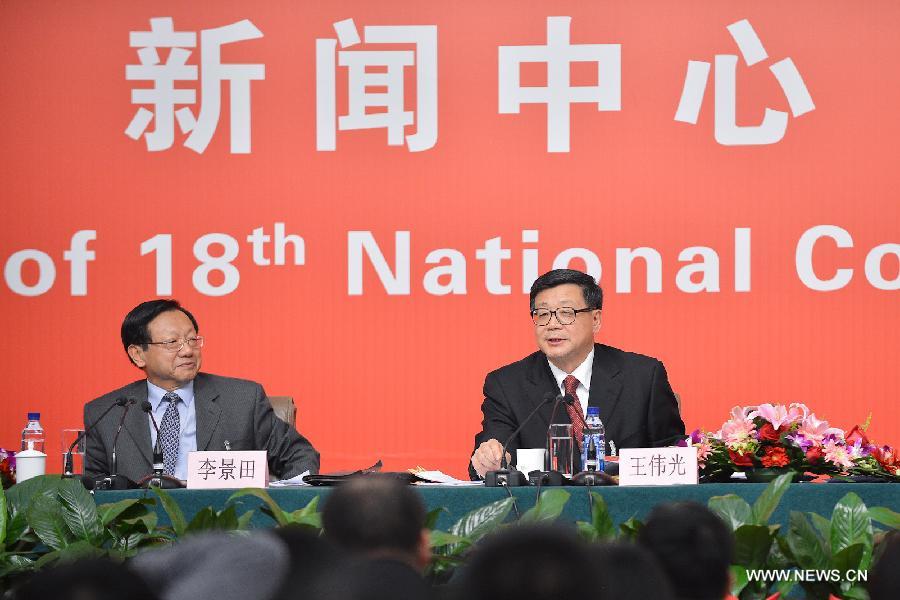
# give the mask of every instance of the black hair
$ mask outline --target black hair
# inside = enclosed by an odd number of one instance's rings
[[[175,299],[157,299],[144,302],[135,307],[125,316],[121,328],[121,339],[127,355],[130,345],[139,345],[142,349],[147,350],[147,344],[151,341],[148,327],[149,323],[162,313],[174,310],[180,311],[188,317],[197,333],[199,333],[199,326],[194,316]],[[129,354],[129,360],[134,364],[133,360]]]
[[[600,600],[643,600],[650,597],[656,600],[674,600],[675,596],[667,576],[654,556],[646,549],[636,544],[625,542],[595,544],[588,552],[594,565],[595,581],[599,589],[596,598]]]
[[[538,277],[532,285],[530,292],[530,309],[534,311],[536,295],[545,290],[566,284],[576,284],[581,288],[583,297],[587,308],[596,309],[602,309],[603,297],[602,289],[590,275],[573,269],[554,269]]]
[[[515,598],[521,600],[556,600],[560,598],[578,598],[584,595],[585,589],[584,577],[593,571],[585,545],[571,529],[556,525],[522,525],[509,528],[489,536],[477,547],[463,576],[463,593],[459,596],[468,600],[496,600],[500,598]]]
[[[350,552],[363,554],[384,551],[397,551],[408,554],[415,554],[419,546],[426,519],[426,510],[418,493],[399,481],[389,476],[367,475],[353,478],[337,487],[327,498],[322,515],[325,536],[340,547]]]
[[[730,578],[730,566],[733,562],[734,542],[731,530],[718,516],[706,507],[695,502],[675,502],[657,505],[652,511],[637,537],[638,543],[654,554],[672,583],[676,596],[683,599],[702,600],[721,599],[728,589]]]

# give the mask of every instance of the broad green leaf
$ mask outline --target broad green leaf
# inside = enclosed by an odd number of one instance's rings
[[[9,546],[19,541],[28,528],[26,517],[24,512],[20,512],[8,519],[7,526],[6,537],[5,544]]]
[[[134,532],[123,538],[120,544],[120,548],[126,556],[134,556],[137,552],[137,550],[141,543],[146,538],[146,534],[139,532]]]
[[[450,512],[446,508],[442,507],[438,507],[428,512],[426,517],[425,528],[432,530],[436,528],[437,523],[441,515],[441,514]]]
[[[8,517],[9,518],[7,507],[7,500],[1,485],[0,487],[0,547],[5,542],[6,538]]]
[[[866,567],[862,566],[862,561],[865,550],[864,544],[856,543],[843,549],[832,557],[831,568],[836,569],[843,575],[846,571],[860,569],[866,570]]]
[[[780,476],[768,484],[764,490],[754,503],[752,508],[753,522],[758,525],[766,525],[780,502],[784,494],[792,483],[793,475],[791,472]]]
[[[246,488],[236,492],[229,497],[227,501],[229,503],[238,498],[246,496],[252,496],[258,498],[263,501],[270,511],[269,513],[279,526],[287,525],[290,521],[283,510],[271,497],[265,490],[256,488]]]
[[[36,570],[41,570],[54,563],[59,559],[61,550],[53,550],[40,555],[34,562],[32,567]]]
[[[465,515],[450,528],[449,533],[466,538],[469,543],[473,543],[497,527],[505,520],[512,508],[514,500],[510,498],[505,498],[474,510]],[[450,547],[450,553],[455,553],[462,549],[462,545],[454,545]]]
[[[868,592],[860,585],[852,585],[849,589],[842,591],[841,597],[847,600],[869,600],[870,596]]]
[[[62,562],[69,562],[85,558],[97,557],[105,555],[107,551],[85,540],[79,540],[58,551],[58,559]],[[80,485],[80,482],[76,482]]]
[[[900,513],[894,511],[885,507],[873,507],[868,509],[869,515],[872,520],[887,526],[893,529],[900,529]]]
[[[734,532],[735,550],[735,563],[750,569],[764,568],[774,537],[768,527],[759,525],[742,525]]]
[[[832,556],[836,558],[841,551],[855,544],[862,544],[863,548],[859,568],[867,569],[870,564],[873,546],[873,530],[867,507],[856,493],[850,492],[841,499],[835,506],[832,515],[830,538]]]
[[[198,511],[185,528],[185,534],[211,530],[216,528],[217,520],[217,515],[212,507],[207,506]]]
[[[732,574],[731,580],[732,584],[731,591],[732,596],[736,597],[740,597],[740,593],[742,592],[749,582],[749,578],[746,567],[739,565],[730,565],[731,576]]]
[[[290,513],[287,516],[291,524],[303,525],[318,529],[322,529],[322,521],[321,514],[318,510],[319,497],[317,496],[312,498],[306,506]]]
[[[729,494],[722,496],[715,496],[709,499],[708,503],[708,507],[725,521],[732,531],[736,531],[740,527],[754,522],[751,506],[744,500],[735,494]]]
[[[65,479],[60,482],[58,490],[58,496],[61,502],[63,510],[63,516],[69,529],[78,540],[82,540],[94,545],[99,545],[103,532],[103,527],[98,514],[96,505],[93,498],[80,481],[72,479]]]
[[[236,512],[236,509],[234,505],[230,505],[218,513],[215,525],[216,529],[231,531],[239,529],[239,524]]]
[[[598,536],[592,524],[584,521],[576,521],[576,529],[580,537],[587,542],[594,542],[598,541]]]
[[[591,524],[599,540],[613,539],[616,535],[616,529],[609,513],[607,504],[604,498],[598,493],[592,491],[590,495],[591,505]]]
[[[67,526],[58,500],[42,495],[36,495],[32,500],[26,512],[26,520],[31,528],[44,544],[55,550],[66,546],[72,541],[72,535]]]
[[[790,525],[785,541],[798,567],[802,569],[826,569],[829,563],[830,553],[830,545],[810,523],[803,513],[792,511],[790,515]]]
[[[238,529],[245,530],[249,529],[252,518],[255,511],[250,510],[242,514],[238,519]]]
[[[620,539],[631,540],[631,541],[635,540],[638,534],[645,524],[634,517],[630,517],[629,519],[619,525],[620,535]]]
[[[140,502],[140,499],[126,499],[118,502],[100,505],[96,508],[99,514],[103,525],[107,526],[116,518],[132,506]]]
[[[179,536],[183,535],[186,530],[186,520],[183,512],[180,507],[170,494],[161,488],[150,487],[154,494],[159,498],[161,505],[167,514],[175,532]]]
[[[520,522],[525,523],[552,522],[556,520],[562,512],[570,497],[570,493],[561,489],[550,489],[542,492],[537,503],[520,517]]]
[[[429,547],[433,548],[443,546],[465,542],[465,538],[439,530],[431,530],[429,537]]]
[[[817,531],[822,537],[826,541],[830,540],[831,520],[816,513],[808,513],[813,525]]]
[[[55,497],[57,488],[60,481],[59,475],[45,475],[32,478],[9,488],[6,492],[10,514],[13,515],[26,512],[30,502],[36,495],[43,495],[49,497]]]

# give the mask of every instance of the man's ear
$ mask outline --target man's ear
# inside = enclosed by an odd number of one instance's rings
[[[595,334],[600,330],[602,321],[601,317],[602,311],[598,309],[592,312],[592,329]]]
[[[137,367],[143,369],[146,365],[146,361],[144,357],[144,350],[140,346],[132,344],[128,348],[128,354],[129,356]]]

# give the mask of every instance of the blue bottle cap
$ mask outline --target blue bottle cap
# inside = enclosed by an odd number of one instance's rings
[[[27,418],[30,421],[35,420],[39,420],[40,417],[40,413],[36,412],[29,412]]]
[[[598,416],[599,418],[599,407],[589,406],[587,409],[587,416]]]

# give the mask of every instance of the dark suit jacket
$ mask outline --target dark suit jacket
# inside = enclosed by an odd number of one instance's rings
[[[197,430],[197,450],[225,450],[224,441],[228,441],[232,450],[267,450],[270,473],[282,478],[289,478],[308,470],[318,473],[319,455],[309,442],[294,429],[276,417],[261,385],[251,381],[199,373],[194,380],[194,400]],[[84,407],[84,423],[87,430],[84,462],[85,476],[109,475],[111,462],[113,442],[123,408],[116,408],[96,426],[97,418],[120,397],[133,398],[138,402],[129,409],[117,445],[117,472],[136,482],[152,472],[152,454],[149,416],[141,410],[141,402],[148,399],[147,380],[140,380],[91,401]]]
[[[624,351],[601,344],[595,344],[588,406],[597,406],[605,428],[608,454],[610,440],[619,448],[664,446],[674,444],[677,438],[684,435],[684,425],[663,364],[654,358]],[[475,436],[475,450],[482,443],[492,438],[504,443],[518,426],[541,401],[547,392],[556,394],[560,392],[545,355],[539,351],[490,373],[485,378],[482,431]],[[549,403],[541,407],[537,413],[510,442],[508,447],[514,463],[516,448],[544,448],[553,405]],[[564,406],[559,406],[553,422],[571,423]],[[469,473],[474,480],[477,476],[470,461]]]

